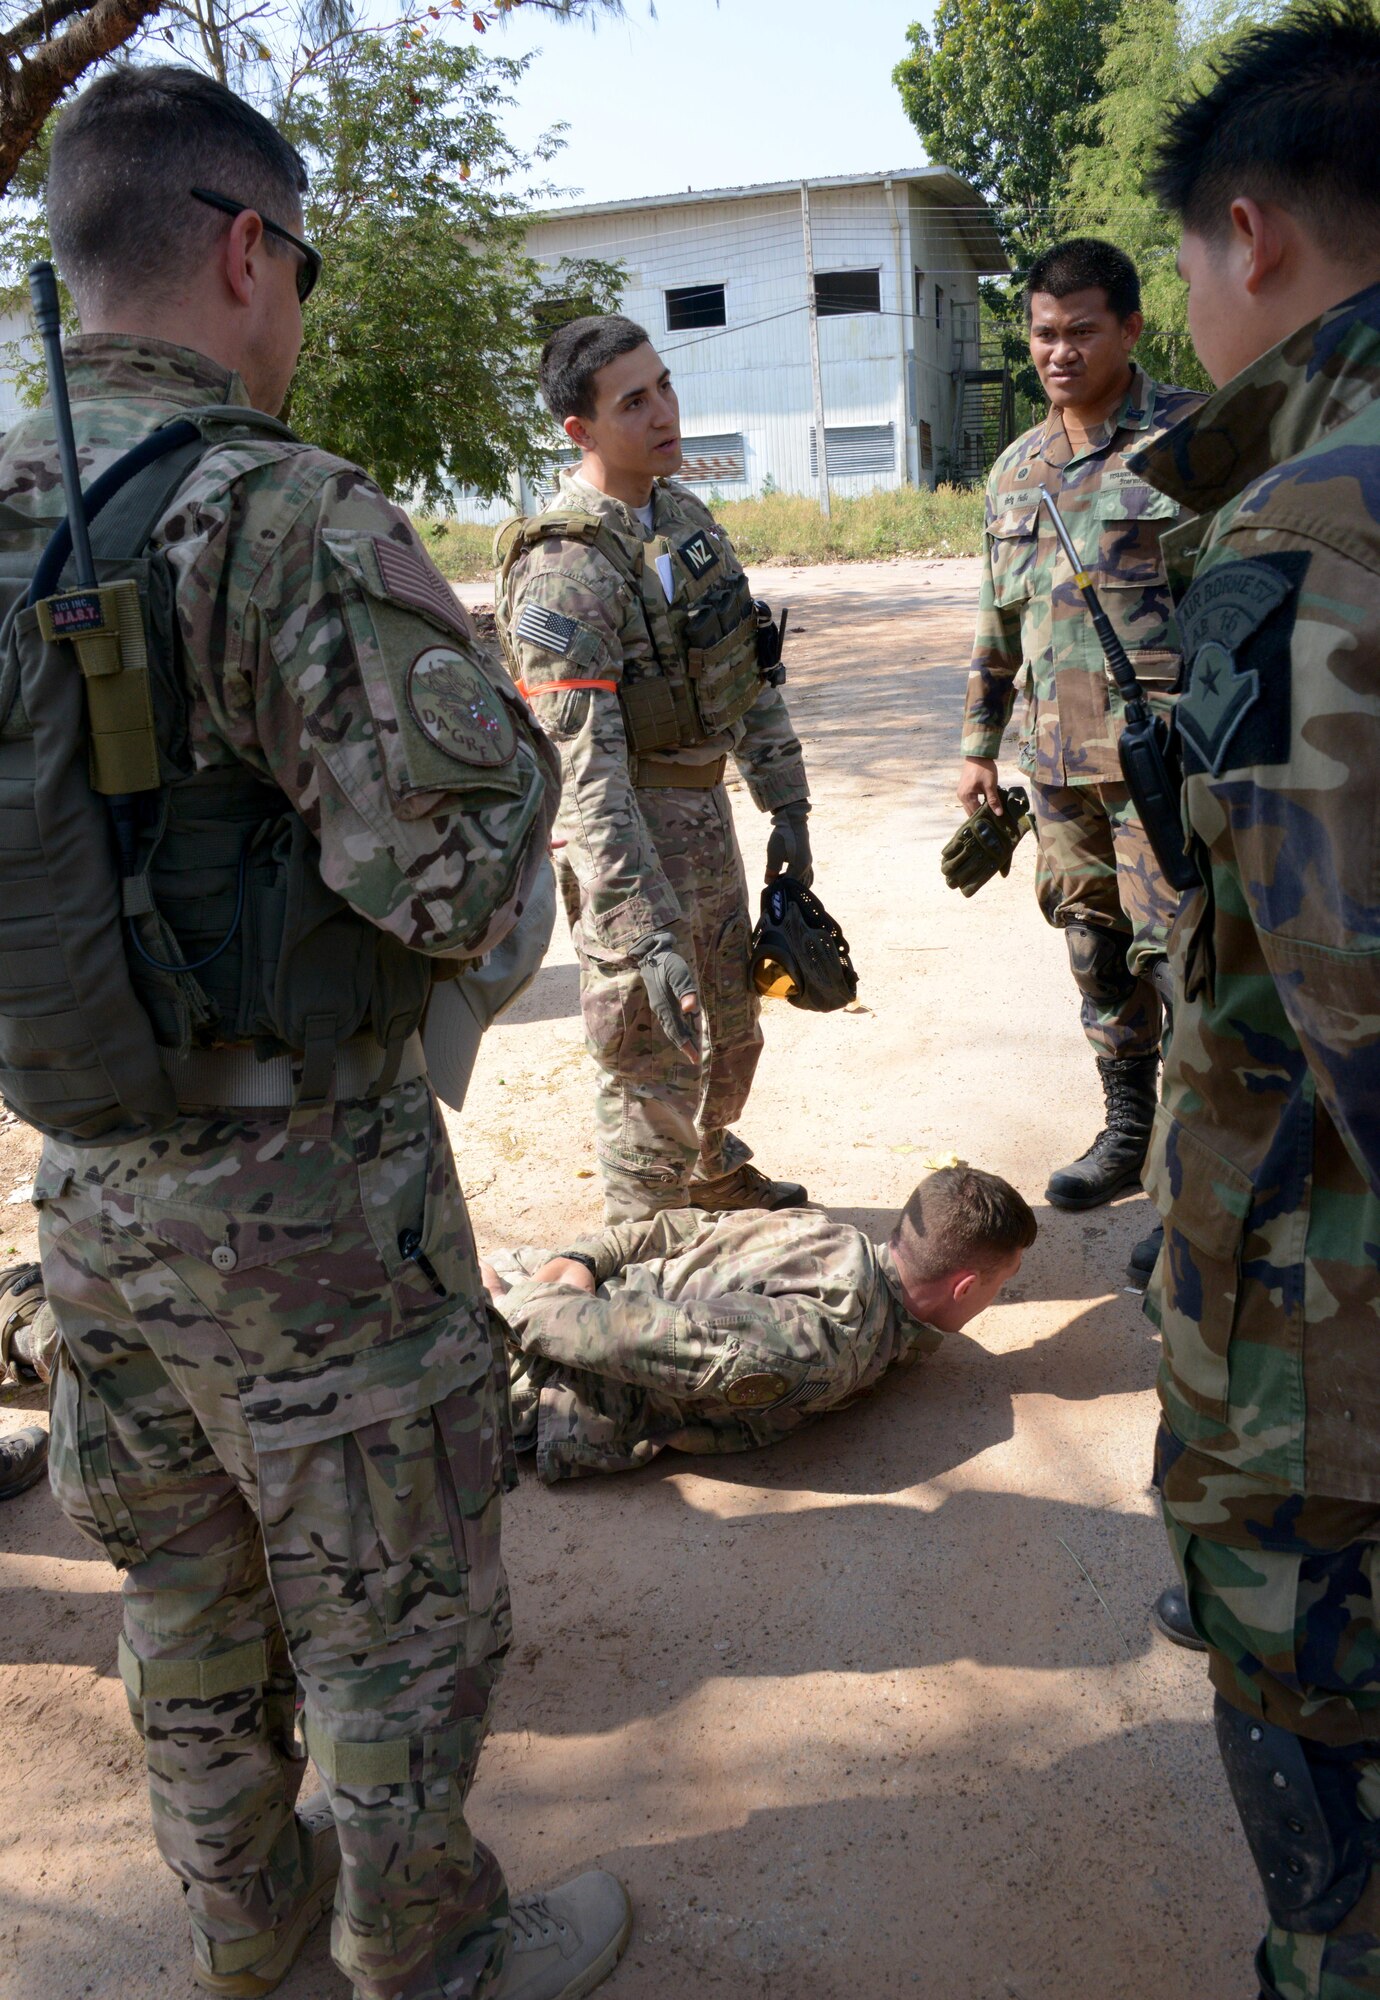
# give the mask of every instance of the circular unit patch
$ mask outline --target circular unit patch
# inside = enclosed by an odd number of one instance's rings
[[[517,732],[500,695],[493,689],[481,671],[450,646],[429,646],[414,659],[407,678],[407,702],[417,725],[436,747],[459,763],[479,768],[498,768],[509,764],[517,750]]]
[[[740,1376],[725,1389],[725,1399],[732,1407],[749,1408],[761,1408],[778,1401],[786,1394],[788,1385],[784,1377],[773,1372]]]

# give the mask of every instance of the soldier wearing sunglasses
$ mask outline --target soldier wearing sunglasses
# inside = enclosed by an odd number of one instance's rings
[[[54,1373],[50,1471],[57,1501],[124,1574],[120,1673],[147,1753],[157,1846],[184,1891],[199,1984],[247,2000],[276,1987],[332,1902],[334,1955],[360,2000],[553,2000],[589,1992],[618,1959],[631,1922],[622,1884],[594,1869],[542,1896],[509,1897],[499,1862],[471,1833],[464,1810],[511,1627],[500,1541],[501,1494],[512,1481],[503,1365],[418,1031],[434,975],[471,965],[512,931],[544,875],[556,784],[554,755],[397,508],[356,468],[302,443],[274,419],[288,390],[321,257],[300,235],[304,166],[270,124],[219,84],[186,69],[117,67],[89,87],[58,121],[47,188],[51,242],[82,322],[66,353],[78,463],[85,488],[172,419],[189,419],[206,447],[168,485],[143,555],[174,598],[177,645],[149,619],[159,780],[118,930],[172,1105],[128,1141],[74,1132],[54,1113],[36,1191],[46,1295],[61,1334]],[[0,446],[0,495],[12,547],[41,551],[64,509],[53,418],[46,408],[12,428]],[[324,1789],[300,1811],[299,1727]],[[136,959],[150,909],[165,927],[158,954]],[[122,915],[93,905],[103,938]]]

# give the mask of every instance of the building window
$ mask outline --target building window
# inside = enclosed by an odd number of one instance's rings
[[[925,283],[925,273],[917,267],[914,270],[914,312],[916,317],[922,319],[926,316]]]
[[[943,331],[943,323],[945,296],[943,288],[936,284],[934,288],[935,310],[935,328],[937,333]]]
[[[919,426],[920,465],[922,470],[933,470],[933,452],[932,431],[930,423],[922,420]]]
[[[533,324],[539,339],[544,340],[575,319],[595,314],[599,308],[592,295],[570,296],[548,294],[535,302],[532,309]]]
[[[683,462],[678,477],[688,482],[712,485],[744,481],[747,475],[743,434],[721,434],[682,438]]]
[[[894,428],[893,423],[844,427],[825,427],[827,472],[831,478],[857,474],[894,473],[896,460]],[[810,438],[810,474],[817,477],[818,467],[816,432],[811,425]]]
[[[815,299],[817,312],[820,317],[881,312],[880,270],[873,269],[817,273],[815,280]]]
[[[725,326],[726,320],[725,286],[720,283],[668,289],[665,293],[667,331],[678,331]]]

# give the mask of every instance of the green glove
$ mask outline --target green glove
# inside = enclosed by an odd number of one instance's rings
[[[1008,875],[1014,850],[1031,825],[1028,795],[1021,786],[998,790],[1004,810],[1000,818],[985,801],[958,829],[941,851],[941,870],[947,885],[969,898],[997,874]]]

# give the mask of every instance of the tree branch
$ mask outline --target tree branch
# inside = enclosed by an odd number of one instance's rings
[[[46,118],[60,97],[94,64],[128,41],[148,18],[157,12],[163,0],[97,0],[60,35],[38,44],[16,62],[7,59],[0,63],[0,194],[7,189],[23,155],[39,136]]]

